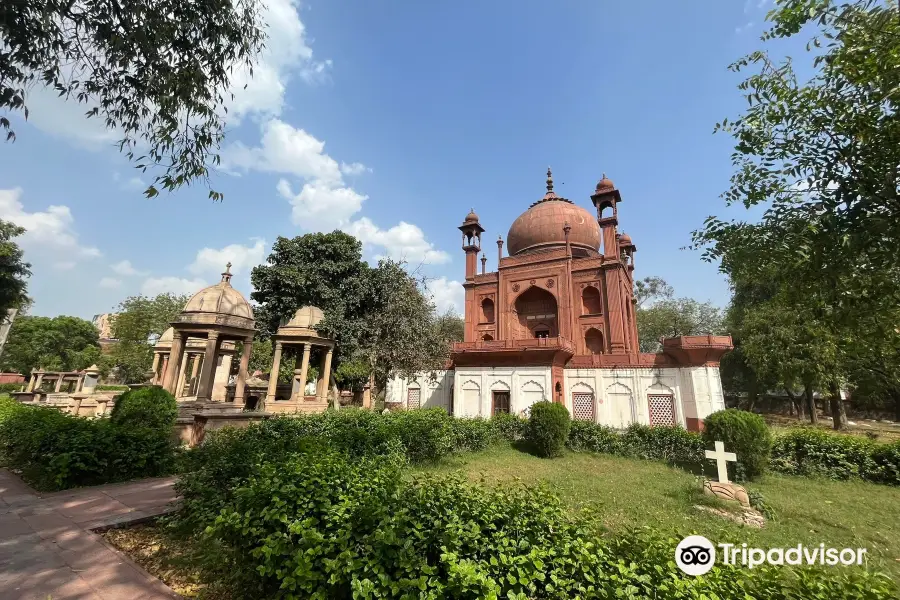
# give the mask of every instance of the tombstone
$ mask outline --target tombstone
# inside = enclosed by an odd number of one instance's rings
[[[715,441],[715,451],[706,450],[705,454],[708,459],[716,461],[718,474],[718,481],[706,481],[704,485],[704,492],[726,500],[736,501],[746,508],[750,506],[749,497],[745,488],[728,480],[727,463],[737,461],[736,453],[726,452],[722,441]]]

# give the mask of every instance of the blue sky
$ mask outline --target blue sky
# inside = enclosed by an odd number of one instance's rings
[[[725,279],[696,253],[681,249],[706,216],[730,214],[719,197],[729,181],[731,139],[711,132],[716,121],[738,114],[745,104],[736,86],[741,78],[725,68],[733,60],[759,46],[767,0],[670,2],[460,2],[269,0],[270,45],[246,90],[241,79],[223,154],[225,168],[214,177],[214,188],[226,194],[223,203],[207,201],[205,188],[196,187],[146,200],[141,193],[148,178],[133,169],[112,146],[115,134],[82,117],[85,107],[64,103],[38,88],[30,93],[30,122],[14,119],[19,139],[0,148],[0,216],[30,229],[22,243],[32,264],[33,314],[90,316],[113,309],[127,295],[170,291],[187,294],[216,281],[228,259],[235,263],[235,286],[249,295],[249,269],[263,261],[276,237],[341,228],[363,238],[367,259],[385,255],[423,262],[439,307],[461,306],[464,262],[457,227],[472,206],[486,229],[488,269],[496,268],[496,235],[505,237],[512,220],[543,195],[546,167],[552,165],[558,193],[588,208],[595,183],[605,171],[621,191],[620,227],[636,241],[636,276],[662,275],[680,294],[725,305],[729,297]]]

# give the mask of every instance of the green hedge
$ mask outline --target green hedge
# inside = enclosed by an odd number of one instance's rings
[[[568,438],[571,422],[569,413],[565,406],[561,404],[547,401],[541,401],[532,405],[530,409],[530,415],[524,431],[524,438],[538,455],[542,457],[551,458],[560,456]]]
[[[26,383],[0,383],[0,394],[8,394],[22,390]]]
[[[837,480],[859,478],[876,483],[891,485],[900,485],[900,441],[889,444],[883,444],[862,437],[835,434],[812,428],[795,428],[775,438],[772,453],[771,468],[779,472],[794,475],[819,476]]]
[[[53,408],[21,405],[11,401],[0,401],[0,462],[21,473],[24,479],[37,489],[50,491],[168,474],[174,469],[175,451],[171,439],[174,416],[170,422],[149,425],[140,422],[117,423],[110,419],[92,419],[68,415]]]
[[[566,446],[575,451],[587,451],[605,453],[628,457],[679,463],[700,463],[704,458],[704,444],[700,434],[687,431],[680,427],[654,427],[638,424],[632,424],[623,432],[612,428],[585,421],[573,421]]]
[[[379,456],[352,457],[313,440],[302,440],[288,453],[260,462],[248,461],[245,476],[231,482],[230,496],[214,508],[187,499],[177,518],[192,525],[200,562],[218,567],[204,575],[211,581],[225,581],[244,598],[454,598],[467,599],[620,598],[711,598],[824,599],[839,598],[879,600],[896,597],[897,589],[889,579],[860,569],[830,571],[765,567],[753,569],[717,566],[704,577],[685,576],[673,565],[672,552],[678,540],[665,538],[646,529],[606,538],[590,524],[566,513],[557,497],[544,488],[517,485],[483,486],[466,482],[460,476],[408,478],[403,475],[401,449]],[[204,473],[194,472],[182,476],[189,483]],[[228,458],[221,457],[212,470],[220,468]]]
[[[731,479],[738,481],[756,478],[764,473],[768,465],[772,446],[772,434],[761,416],[750,412],[737,409],[728,409],[711,413],[704,420],[703,440],[708,448],[714,448],[714,441],[722,441],[727,451],[736,453],[738,461],[726,464]]]
[[[128,426],[142,426],[154,428],[172,427],[177,417],[178,408],[174,396],[160,387],[155,386],[126,391],[115,402],[110,415],[110,420],[117,425]]]

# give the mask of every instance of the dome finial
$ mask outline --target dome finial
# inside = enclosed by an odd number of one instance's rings
[[[222,274],[222,282],[230,283],[232,276],[230,269],[232,267],[232,263],[229,261],[226,265],[226,270]]]
[[[553,192],[553,186],[552,171],[550,167],[548,166],[547,174],[547,178],[546,182],[547,186],[547,192],[549,193]]]

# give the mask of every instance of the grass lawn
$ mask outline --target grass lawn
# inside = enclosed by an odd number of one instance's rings
[[[900,488],[861,482],[840,482],[774,475],[769,475],[747,486],[750,490],[759,490],[776,514],[776,520],[768,522],[763,530],[750,528],[693,508],[695,504],[710,503],[703,495],[693,475],[661,463],[598,454],[570,452],[558,459],[541,459],[509,447],[498,447],[479,453],[455,457],[435,466],[415,469],[419,472],[444,472],[463,471],[473,482],[483,478],[488,484],[519,479],[527,483],[545,482],[574,510],[592,512],[611,532],[646,525],[665,531],[695,531],[715,542],[745,543],[762,548],[795,546],[799,543],[810,546],[867,548],[871,564],[900,581]]]

